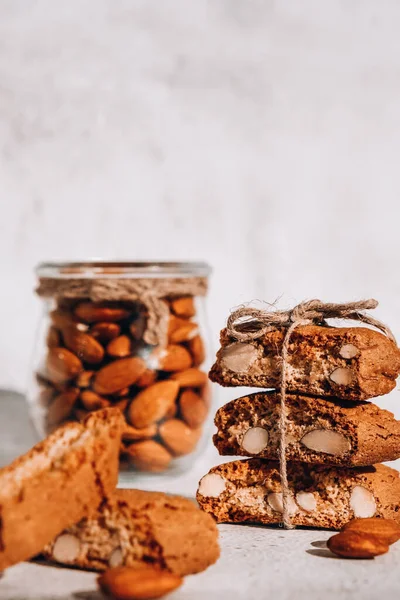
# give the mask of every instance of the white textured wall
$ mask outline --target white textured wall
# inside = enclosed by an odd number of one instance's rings
[[[315,296],[336,301],[373,295],[383,301],[378,315],[389,321],[400,337],[400,275],[398,271],[400,174],[400,3],[396,0],[77,0],[0,0],[0,170],[2,290],[0,304],[0,386],[24,388],[39,306],[33,295],[33,266],[39,261],[95,256],[130,259],[207,259],[215,268],[209,307],[215,336],[231,306],[253,298],[274,299],[284,293],[283,304]]]

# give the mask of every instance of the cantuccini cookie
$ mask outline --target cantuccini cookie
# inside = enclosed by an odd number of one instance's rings
[[[288,463],[287,467],[290,492],[289,513],[293,525],[338,529],[355,517],[382,517],[400,522],[400,478],[398,472],[383,465],[351,469],[308,465],[303,463]],[[215,467],[200,481],[197,497],[200,506],[220,523],[242,523],[247,522],[267,524],[281,523],[283,510],[279,466],[276,462],[253,459],[235,461]]]
[[[334,397],[352,400],[364,400],[388,393],[395,387],[395,382],[400,370],[400,351],[396,344],[383,334],[374,330],[362,327],[345,327],[341,328],[315,325],[298,326],[292,333],[290,340],[287,365],[287,390],[319,396]],[[224,386],[247,386],[280,389],[282,345],[286,330],[281,328],[271,330],[258,339],[245,342],[240,342],[229,336],[225,328],[221,333],[221,348],[218,352],[217,359],[210,372],[210,379]]]
[[[118,409],[106,409],[94,413],[82,423],[71,423],[63,426],[0,472],[0,570],[32,557],[65,528],[94,512],[107,494],[115,488],[118,476],[118,458],[123,421],[123,417]]]
[[[116,490],[114,494],[104,501],[96,514],[67,529],[45,548],[44,554],[50,560],[89,569],[100,570],[122,565],[129,566],[141,566],[149,564],[168,570],[181,576],[200,572],[216,561],[219,556],[218,533],[214,520],[207,514],[203,512],[192,502],[184,498],[161,493],[132,490]]]
[[[287,394],[286,399],[287,422],[286,433],[286,456],[288,461],[299,461],[307,463],[343,466],[363,466],[397,459],[400,455],[400,422],[395,419],[393,414],[369,402],[347,402],[338,400],[334,402],[326,399],[295,394]],[[280,396],[278,392],[270,391],[251,394],[231,401],[216,412],[215,423],[218,430],[213,439],[215,445],[221,455],[252,456],[278,461],[280,442],[279,417],[280,413]]]

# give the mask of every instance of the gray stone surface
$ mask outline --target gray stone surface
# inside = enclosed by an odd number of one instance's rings
[[[302,530],[289,531],[261,527],[220,525],[222,554],[219,562],[204,573],[187,578],[182,588],[167,598],[171,600],[235,599],[260,600],[390,600],[400,598],[399,566],[400,562],[400,543],[392,547],[389,554],[370,561],[342,560],[334,557],[325,549],[325,541],[331,533],[324,531]],[[102,596],[96,590],[96,574],[71,569],[50,567],[42,564],[24,563],[8,569],[0,580],[0,600],[101,600]],[[18,395],[10,395],[0,393],[0,423],[1,459],[2,463],[32,443],[35,437],[28,420],[23,398]],[[140,479],[133,478],[125,484],[182,493],[193,497],[199,477],[208,470],[210,463],[218,461],[211,447],[209,451],[189,474],[174,478]]]

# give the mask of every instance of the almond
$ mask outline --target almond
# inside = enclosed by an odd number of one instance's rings
[[[133,427],[129,425],[126,425],[123,431],[122,436],[123,441],[135,441],[153,438],[157,433],[157,427],[154,423],[148,426],[149,427],[139,428]]]
[[[255,426],[256,427],[251,427],[244,433],[241,444],[242,449],[249,455],[256,455],[260,453],[267,447],[269,440],[269,434],[267,430],[263,427]]]
[[[46,340],[46,343],[49,348],[60,346],[61,341],[59,331],[53,326],[49,328],[49,329]]]
[[[131,357],[117,360],[107,365],[98,371],[94,379],[93,389],[98,393],[106,395],[113,394],[118,391],[135,383],[146,369],[146,365],[142,359],[138,357]]]
[[[107,346],[107,352],[110,356],[115,357],[119,357],[121,358],[129,356],[131,353],[131,341],[129,337],[125,335],[122,335],[109,342]]]
[[[205,497],[209,497],[218,498],[221,494],[225,492],[226,488],[226,482],[219,474],[210,472],[201,479],[199,483],[198,494]]]
[[[202,397],[204,402],[208,409],[211,407],[212,400],[211,387],[210,382],[207,382],[204,386],[201,391],[201,395]]]
[[[183,326],[187,326],[186,325],[191,322],[186,319],[179,318],[172,314],[170,314],[168,326],[168,336],[171,336],[172,333],[178,329]]]
[[[132,337],[135,341],[139,341],[142,340],[146,327],[146,320],[143,315],[141,315],[135,319],[130,325],[129,329]]]
[[[189,341],[198,335],[199,329],[197,324],[192,322],[187,322],[186,324],[172,332],[169,337],[170,343],[177,343]]]
[[[181,317],[189,318],[193,317],[196,313],[193,297],[189,296],[177,298],[171,301],[171,306],[172,310],[176,316]]]
[[[176,373],[171,376],[171,379],[179,383],[179,387],[201,387],[207,383],[208,377],[206,373],[196,368],[189,368],[189,369]]]
[[[191,389],[187,389],[182,393],[179,401],[181,414],[184,420],[192,429],[196,429],[202,425],[206,418],[208,412],[208,408],[202,398]]]
[[[55,395],[55,391],[53,387],[45,386],[41,386],[39,393],[38,398],[39,405],[46,408],[51,404],[53,400]]]
[[[146,427],[161,420],[165,415],[172,404],[174,403],[178,393],[179,387],[178,383],[173,381],[162,381],[156,383],[144,390],[140,392],[132,402],[129,408],[128,415],[129,421],[134,427],[141,428]]]
[[[335,535],[327,540],[327,545],[330,551],[339,556],[346,558],[368,559],[388,552],[389,548],[388,544],[381,538],[369,533],[361,533],[357,531],[348,530]]]
[[[190,352],[193,358],[193,365],[196,367],[200,366],[205,360],[206,356],[204,343],[202,338],[199,334],[189,341],[188,346]]]
[[[81,323],[70,313],[61,309],[56,309],[50,313],[50,318],[55,328],[61,331],[67,327],[73,327],[78,330],[85,331],[87,330],[87,326]]]
[[[273,492],[268,494],[267,501],[272,510],[283,514],[283,496],[282,492]],[[298,507],[293,497],[290,495],[288,498],[288,509],[289,515],[295,515],[298,510]]]
[[[109,407],[111,405],[110,401],[102,397],[94,392],[89,390],[86,390],[80,393],[80,399],[82,404],[86,410],[91,411]]]
[[[330,375],[330,380],[335,384],[343,386],[347,386],[351,384],[354,378],[354,374],[352,370],[348,368],[343,367],[339,367],[334,370]]]
[[[66,533],[64,533],[57,538],[54,544],[52,551],[52,558],[56,561],[62,563],[73,563],[77,558],[79,554],[81,549],[81,545],[79,540],[76,536]]]
[[[156,381],[157,377],[157,373],[155,370],[151,369],[146,369],[146,370],[143,374],[137,381],[135,385],[136,385],[141,388],[147,387],[151,385]]]
[[[190,320],[177,317],[171,314],[169,319],[168,334],[169,340],[173,343],[177,343],[191,339],[196,335],[198,329],[198,325],[190,321]]]
[[[166,349],[161,350],[156,350],[155,354],[157,359],[158,365],[160,370],[163,370],[168,372],[179,371],[187,369],[191,366],[192,360],[191,356],[187,349],[182,346],[170,344]]]
[[[84,362],[91,364],[96,364],[102,361],[104,354],[104,350],[102,346],[95,338],[88,334],[77,330],[72,327],[63,328],[62,336],[63,335],[64,342],[67,348],[73,352]]]
[[[341,357],[346,359],[350,359],[354,358],[360,354],[360,350],[355,346],[352,344],[344,344],[339,351],[339,353]]]
[[[118,548],[114,549],[111,554],[109,558],[108,563],[110,568],[114,568],[123,565],[124,561],[124,558],[122,550],[119,546]]]
[[[76,380],[76,385],[81,388],[86,388],[90,387],[92,378],[94,374],[94,371],[82,371],[78,376]]]
[[[50,426],[57,425],[69,417],[78,398],[79,392],[78,388],[70,388],[70,389],[57,395],[49,407],[47,414],[47,424]]]
[[[342,456],[351,450],[351,444],[349,439],[342,434],[333,430],[323,429],[313,429],[303,436],[300,441],[305,447],[313,451],[327,454],[335,456]]]
[[[251,366],[258,358],[258,351],[256,347],[249,343],[239,342],[235,342],[222,348],[219,353],[220,357],[221,366],[225,369],[229,370],[235,373],[246,373]]]
[[[296,494],[296,502],[299,507],[303,510],[307,512],[314,512],[317,508],[317,499],[312,492],[301,491]]]
[[[106,343],[114,339],[120,335],[121,328],[117,323],[99,322],[92,326],[91,330],[91,334],[102,343]]]
[[[165,471],[168,467],[171,461],[172,457],[168,450],[158,443],[152,440],[140,441],[129,446],[126,451],[132,464],[139,470],[143,471],[160,472]]]
[[[370,518],[375,516],[377,506],[375,498],[372,492],[366,488],[362,486],[357,485],[351,490],[350,501],[350,508],[353,512],[355,517],[360,518]]]
[[[67,349],[60,347],[49,348],[49,350],[46,361],[46,369],[49,380],[58,383],[65,383],[77,375],[82,371],[82,363],[78,357]]]
[[[177,415],[178,411],[178,406],[176,402],[174,402],[170,407],[168,410],[165,415],[165,419],[172,419]]]
[[[179,576],[168,571],[149,566],[143,567],[134,567],[118,566],[110,569],[104,572],[98,579],[99,585],[103,592],[111,596],[116,600],[149,600],[159,598],[180,587],[184,580]]]
[[[360,518],[358,519],[354,519],[347,523],[342,529],[342,531],[355,531],[364,534],[372,534],[384,540],[389,545],[394,543],[400,539],[400,525],[393,520],[381,518]]]
[[[159,433],[163,441],[174,456],[179,456],[191,453],[197,444],[201,434],[201,430],[195,430],[190,428],[179,419],[171,419],[163,422],[159,429]]]
[[[118,322],[130,316],[130,311],[123,307],[104,303],[82,302],[75,309],[74,313],[78,318],[87,323],[102,322]]]

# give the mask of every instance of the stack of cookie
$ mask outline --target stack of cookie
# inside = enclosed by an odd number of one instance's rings
[[[289,511],[292,524],[337,529],[353,518],[379,516],[400,521],[400,479],[397,471],[377,463],[400,458],[400,424],[391,413],[369,402],[371,398],[388,393],[394,388],[400,369],[400,352],[396,344],[382,333],[363,327],[340,328],[314,325],[297,326],[291,335],[287,359],[286,409],[287,413],[286,440],[287,473],[290,492]],[[278,523],[282,521],[283,506],[280,472],[278,459],[281,435],[279,424],[281,359],[285,328],[277,328],[249,341],[238,341],[226,329],[221,332],[221,347],[209,377],[224,386],[246,386],[273,389],[237,398],[218,410],[215,421],[217,427],[214,442],[220,454],[253,457],[246,460],[238,460],[215,467],[201,480],[197,497],[202,508],[221,522]]]

